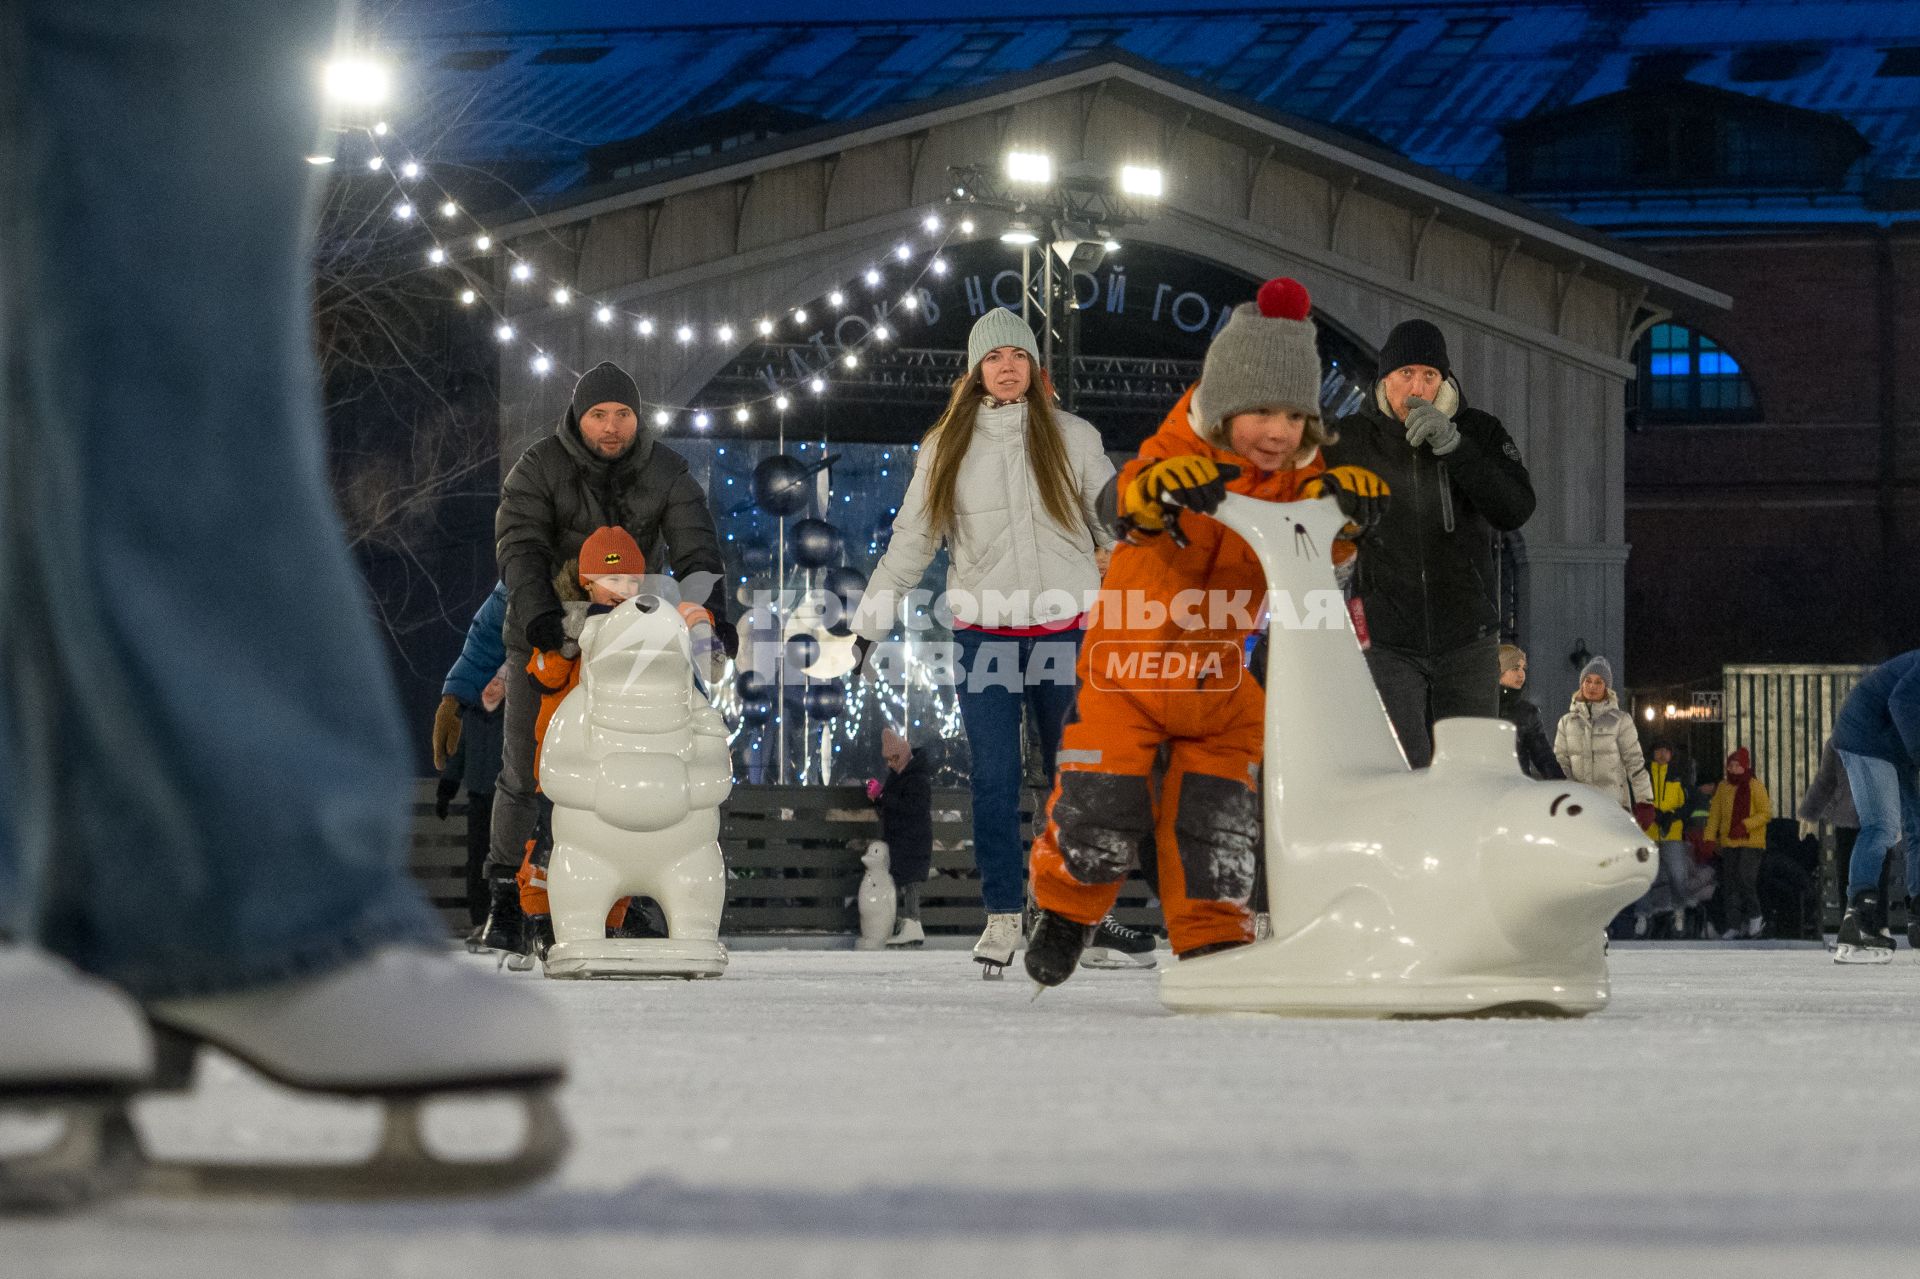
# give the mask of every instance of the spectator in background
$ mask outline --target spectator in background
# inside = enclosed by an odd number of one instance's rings
[[[890,947],[916,947],[924,944],[925,934],[921,919],[921,893],[931,873],[932,847],[931,816],[931,773],[926,750],[913,748],[906,737],[888,725],[882,736],[882,755],[888,775],[868,782],[868,794],[878,807],[882,838],[888,844],[890,873],[896,888],[896,921],[894,933],[885,944]]]
[[[1915,920],[1916,897],[1920,895],[1920,649],[1891,659],[1866,675],[1844,701],[1834,727],[1832,744],[1847,775],[1861,828],[1849,862],[1849,917],[1861,912],[1860,924],[1874,923],[1878,932],[1886,928],[1886,901],[1875,890],[1888,854],[1905,831],[1910,943],[1920,944],[1920,923]],[[1842,921],[1843,945],[1848,926]]]
[[[1557,727],[1554,748],[1557,763],[1567,778],[1599,789],[1633,814],[1642,827],[1652,824],[1651,788],[1632,716],[1620,710],[1612,688],[1613,674],[1605,657],[1594,657],[1582,671],[1580,685]],[[1646,936],[1647,917],[1634,912],[1635,936]],[[1622,910],[1621,920],[1633,910]]]
[[[1362,408],[1334,422],[1324,454],[1327,467],[1358,466],[1372,470],[1395,496],[1360,560],[1356,581],[1371,639],[1366,659],[1410,767],[1425,768],[1431,760],[1431,723],[1440,718],[1497,714],[1499,608],[1495,596],[1494,533],[1521,528],[1535,508],[1535,496],[1518,448],[1497,417],[1468,405],[1437,326],[1415,318],[1394,327],[1381,351],[1381,376]]]
[[[443,694],[435,715],[432,737],[434,769],[446,770],[450,758],[459,747],[462,728],[462,709],[480,705],[482,691],[506,659],[503,631],[507,601],[505,582],[498,582],[473,616],[460,654],[443,683]]]
[[[1537,707],[1521,694],[1527,679],[1527,655],[1516,645],[1502,644],[1499,649],[1499,715],[1516,726],[1518,759],[1522,770],[1527,776],[1538,779],[1558,779],[1564,776],[1545,731]]]
[[[1654,819],[1649,831],[1659,847],[1660,873],[1636,907],[1635,935],[1645,936],[1649,931],[1652,912],[1660,908],[1670,912],[1673,936],[1685,935],[1687,909],[1695,903],[1689,887],[1693,862],[1691,850],[1684,837],[1685,790],[1670,744],[1656,744],[1648,771]]]
[[[494,789],[501,766],[503,711],[509,670],[503,663],[480,691],[476,705],[461,706],[453,751],[446,759],[437,788],[435,814],[444,822],[462,786],[467,788],[465,886],[470,928],[469,949],[479,946],[489,903],[484,870],[488,854]]]
[[[1752,775],[1749,748],[1741,745],[1727,757],[1725,782],[1714,791],[1703,845],[1718,851],[1724,917],[1727,924],[1724,939],[1758,938],[1765,926],[1758,894],[1758,876],[1766,845],[1766,824],[1771,815],[1770,800],[1765,786]]]

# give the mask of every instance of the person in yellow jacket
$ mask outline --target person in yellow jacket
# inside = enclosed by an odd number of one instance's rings
[[[1764,923],[1757,890],[1758,875],[1766,844],[1766,825],[1772,814],[1767,789],[1752,773],[1749,748],[1740,745],[1726,759],[1726,780],[1714,792],[1702,846],[1719,851],[1719,880],[1724,897],[1727,928],[1721,937],[1729,939],[1760,937]]]
[[[1670,911],[1672,932],[1678,938],[1686,933],[1688,907],[1695,904],[1688,889],[1693,862],[1690,845],[1682,838],[1686,789],[1674,764],[1672,747],[1663,743],[1655,745],[1648,769],[1654,818],[1645,828],[1659,845],[1660,871],[1646,893],[1635,905],[1634,936],[1648,936],[1655,911]]]

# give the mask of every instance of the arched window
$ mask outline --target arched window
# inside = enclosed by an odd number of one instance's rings
[[[1636,350],[1638,377],[1634,391],[1633,422],[1657,424],[1754,421],[1761,417],[1751,385],[1737,360],[1713,339],[1679,323],[1654,324],[1641,338]]]

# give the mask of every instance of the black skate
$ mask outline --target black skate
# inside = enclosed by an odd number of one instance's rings
[[[530,969],[533,952],[532,938],[527,919],[521,908],[518,883],[512,876],[504,876],[490,880],[490,907],[481,940],[485,949],[501,953],[501,962],[519,971]]]
[[[1920,897],[1908,897],[1907,902],[1907,916],[1908,920],[1907,931],[1910,947],[1920,951]]]
[[[1888,928],[1885,905],[1877,890],[1867,889],[1853,895],[1836,940],[1835,962],[1841,964],[1882,964],[1890,962],[1894,956],[1895,943]]]
[[[1097,926],[1079,924],[1049,910],[1042,909],[1036,912],[1034,929],[1028,939],[1025,954],[1025,966],[1030,977],[1042,987],[1057,987],[1070,977],[1097,930]]]
[[[1156,966],[1154,954],[1158,941],[1149,930],[1132,928],[1107,915],[1101,922],[1081,958],[1080,966],[1091,969],[1150,969]]]

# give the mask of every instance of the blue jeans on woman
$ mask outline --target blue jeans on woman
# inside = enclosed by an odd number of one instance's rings
[[[1904,832],[1906,851],[1906,887],[1909,897],[1920,896],[1920,775],[1912,768],[1903,769],[1884,759],[1836,750],[1847,776],[1860,826],[1849,864],[1848,895],[1878,887],[1886,855]]]
[[[0,931],[37,943],[144,999],[224,992],[327,971],[384,942],[445,935],[407,871],[412,773],[387,661],[329,494],[313,345],[310,151],[322,136],[315,65],[336,40],[333,0],[262,5],[253,0],[11,0],[0,7],[0,409],[0,897]]]
[[[981,880],[983,905],[988,914],[1014,913],[1024,908],[1027,849],[1020,832],[1020,795],[1023,778],[1022,707],[1032,711],[1040,740],[1045,771],[1052,777],[1060,734],[1076,698],[1075,665],[1083,631],[1077,629],[1030,637],[1008,637],[956,626],[958,701],[971,755],[970,785],[976,862]]]

